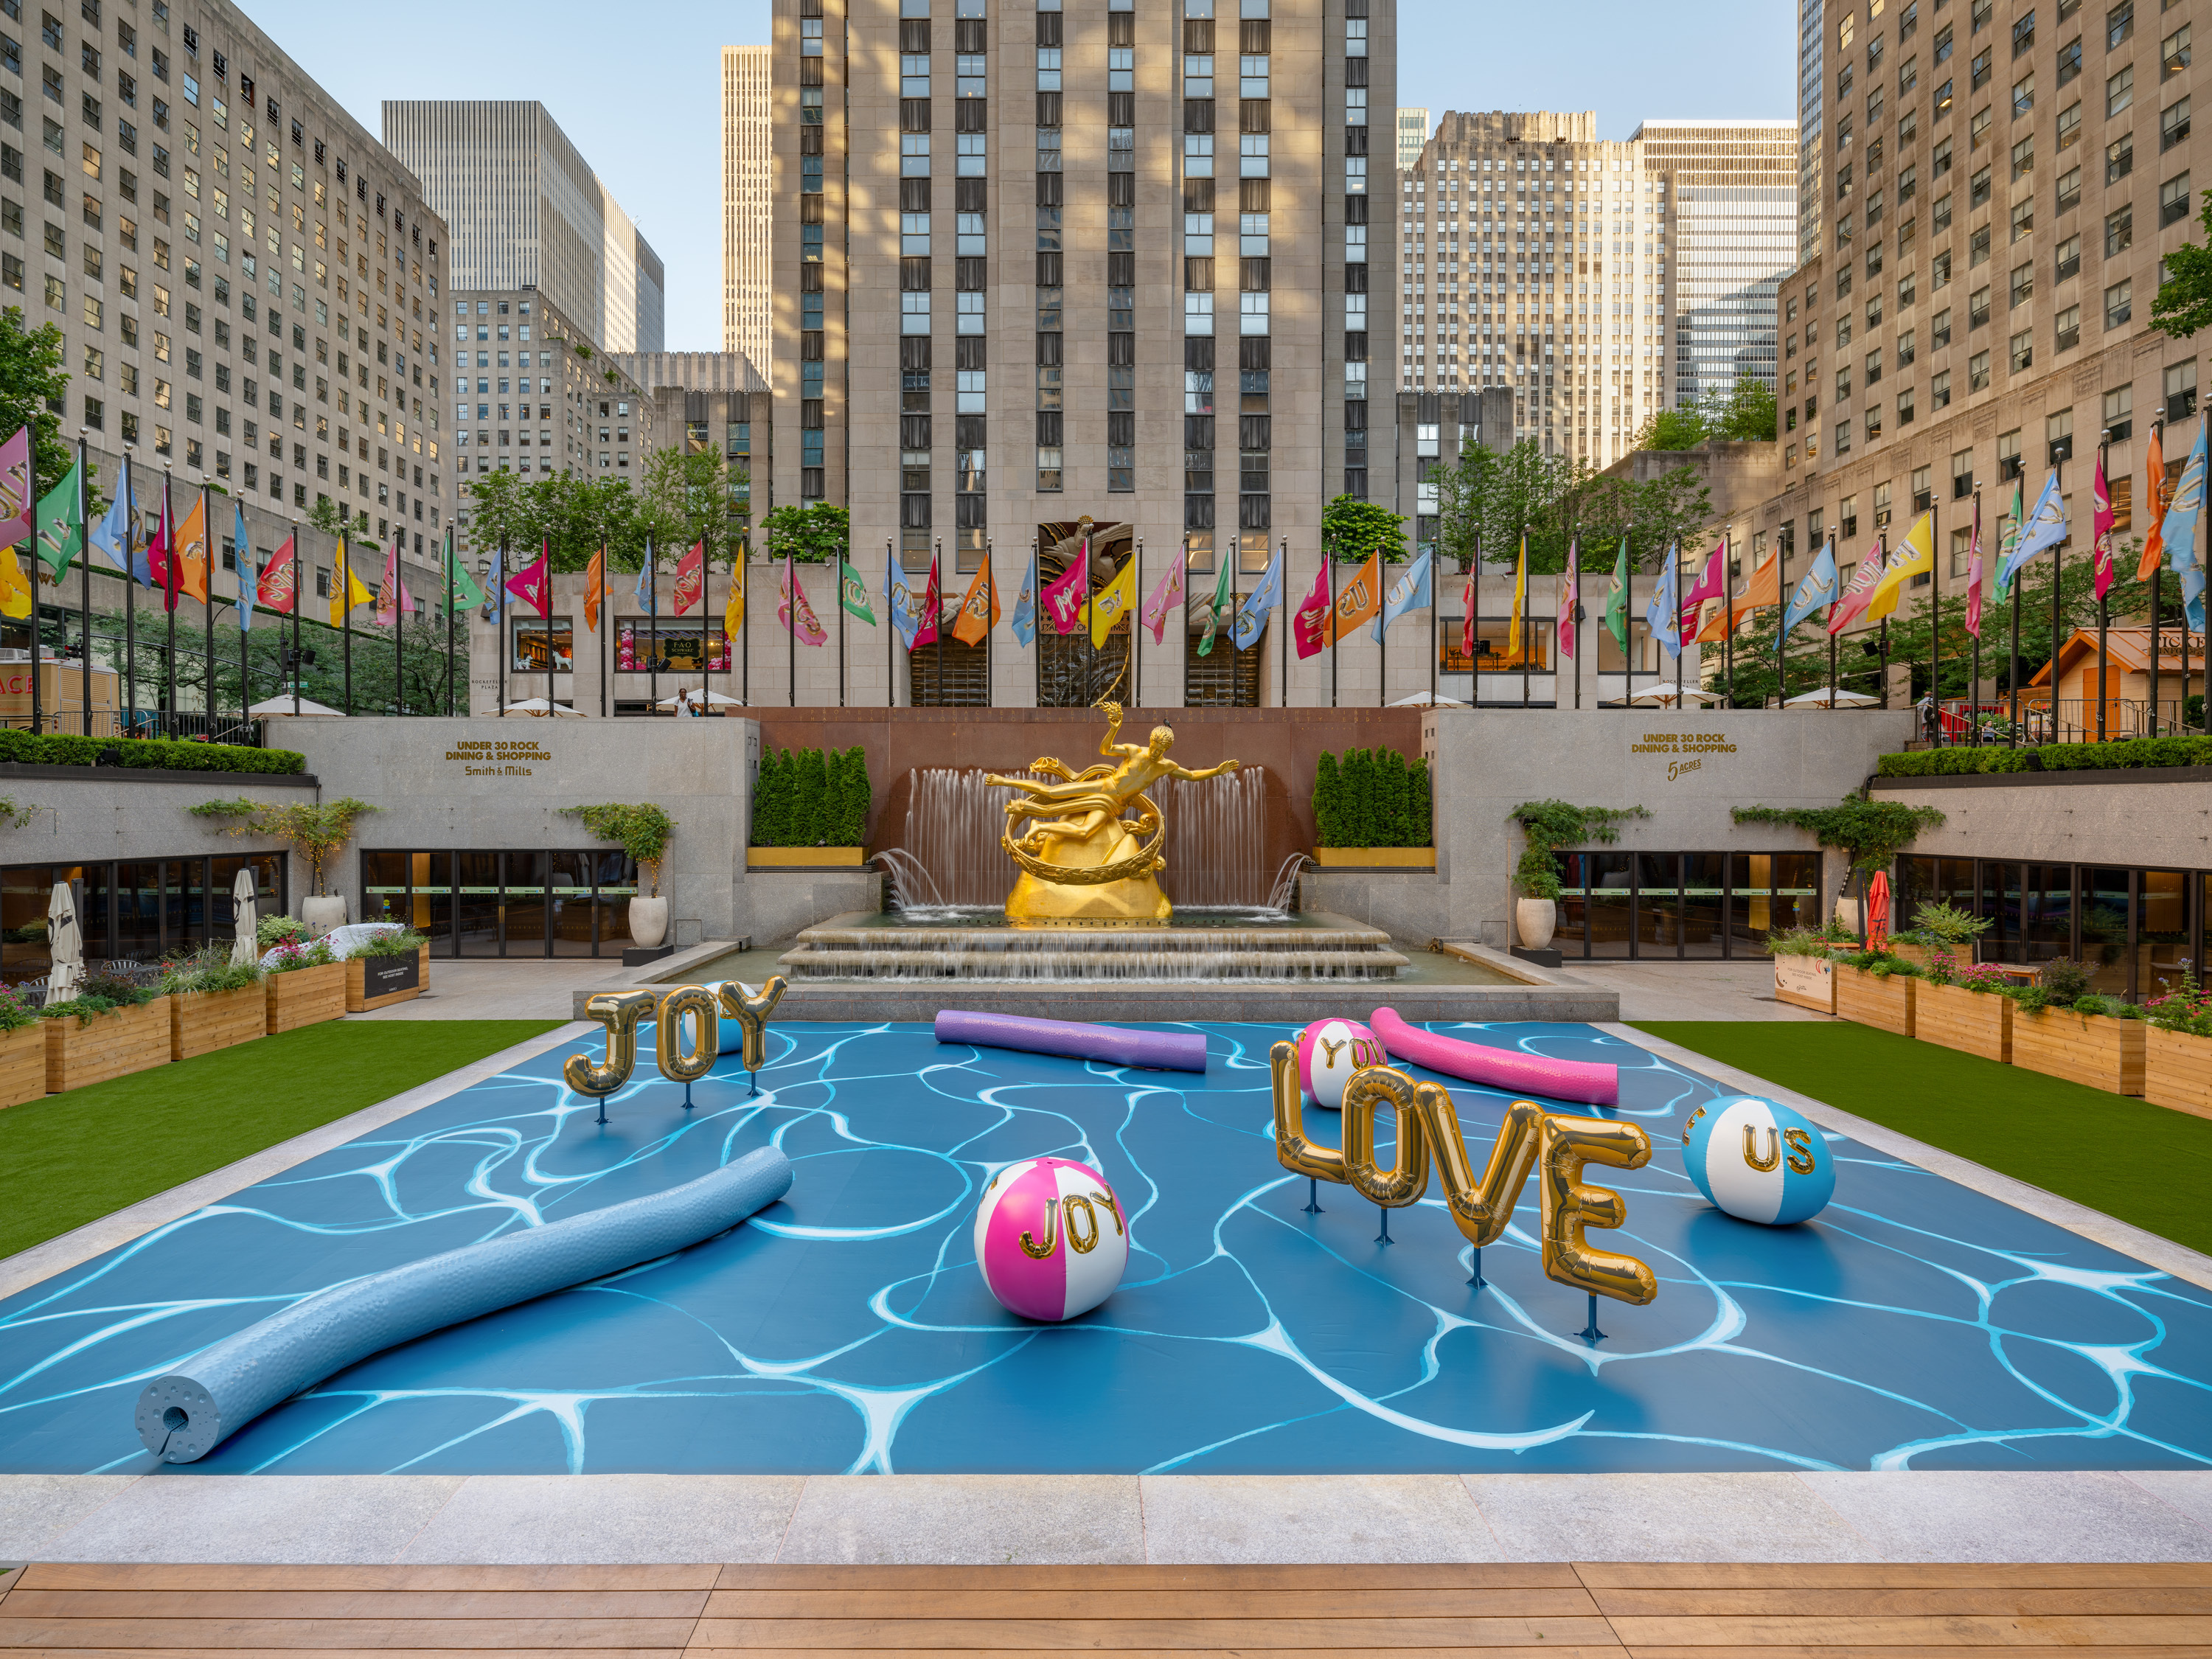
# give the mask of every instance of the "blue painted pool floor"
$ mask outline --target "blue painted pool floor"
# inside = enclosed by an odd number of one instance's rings
[[[1540,1273],[1533,1182],[1506,1240],[1484,1252],[1485,1290],[1469,1289],[1468,1248],[1435,1199],[1393,1216],[1384,1247],[1374,1207],[1324,1183],[1317,1217],[1274,1154],[1266,1052],[1277,1028],[1211,1024],[1205,1078],[936,1043],[927,1025],[775,1025],[757,1099],[732,1056],[694,1090],[695,1110],[646,1062],[607,1113],[564,1088],[557,1048],[0,1304],[0,1470],[72,1473],[152,1469],[131,1420],[139,1389],[205,1345],[319,1287],[495,1234],[662,1189],[773,1141],[796,1168],[788,1198],[727,1235],[671,1257],[378,1354],[269,1413],[182,1473],[1346,1472],[2186,1468],[2212,1465],[2212,1295],[2023,1212],[1837,1136],[1838,1197],[1817,1221],[1779,1231],[1731,1219],[1702,1200],[1681,1169],[1680,1124],[1726,1090],[1580,1024],[1434,1026],[1462,1037],[1622,1066],[1622,1114],[1650,1129],[1656,1152],[1644,1170],[1593,1174],[1627,1198],[1626,1227],[1594,1238],[1650,1261],[1662,1288],[1646,1309],[1600,1301],[1601,1344],[1581,1341],[1585,1300]],[[998,1307],[973,1263],[972,1213],[994,1166],[1048,1152],[1100,1165],[1131,1218],[1133,1250],[1122,1288],[1097,1310],[1064,1327],[1033,1327]],[[1480,1161],[1507,1096],[1444,1079]]]

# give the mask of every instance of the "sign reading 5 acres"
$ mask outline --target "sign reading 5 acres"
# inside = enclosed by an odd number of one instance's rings
[[[530,776],[532,773],[532,762],[550,762],[554,758],[537,739],[459,741],[444,753],[447,763],[462,763],[465,775]]]
[[[1632,754],[1673,757],[1668,761],[1666,776],[1670,783],[1703,769],[1705,755],[1733,754],[1738,746],[1720,732],[1645,732],[1632,747]]]

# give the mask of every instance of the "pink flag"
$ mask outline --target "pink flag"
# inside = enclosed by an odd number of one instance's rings
[[[31,428],[27,425],[0,447],[0,545],[12,545],[30,537],[34,513],[31,474]]]
[[[1329,590],[1328,567],[1325,562],[1316,572],[1314,586],[1306,599],[1294,613],[1293,626],[1298,655],[1302,659],[1316,654],[1325,644],[1328,623],[1334,611],[1334,598]]]
[[[507,579],[503,585],[507,592],[533,607],[541,617],[550,616],[550,558],[544,551],[539,559]]]
[[[1981,636],[1981,617],[1984,574],[1980,541],[1979,501],[1977,496],[1968,567],[1966,625],[1969,633],[1978,641]]]
[[[933,551],[926,594],[921,597],[921,621],[908,645],[909,653],[920,646],[938,644],[942,620],[942,594],[939,555]]]
[[[1712,551],[1698,581],[1682,599],[1681,613],[1685,628],[1697,613],[1705,601],[1725,598],[1725,552],[1727,544],[1724,538]]]
[[[802,642],[817,647],[825,643],[828,635],[809,605],[802,586],[797,581],[793,558],[787,555],[784,569],[778,584],[784,599],[778,607],[778,620]]]
[[[1089,548],[1085,540],[1078,558],[1071,560],[1066,570],[1042,591],[1043,609],[1053,632],[1061,635],[1075,634],[1085,628],[1085,605],[1088,592]]]
[[[1566,658],[1574,658],[1578,629],[1576,617],[1579,605],[1578,540],[1570,544],[1569,557],[1559,598],[1558,637],[1560,653]]]
[[[2110,499],[2103,453],[2100,451],[2094,481],[2093,550],[2095,593],[2101,602],[2116,580],[2111,544],[2115,519]]]
[[[412,597],[405,588],[396,544],[387,549],[385,569],[376,594],[374,618],[379,626],[394,627],[399,611],[412,611]]]
[[[1462,598],[1463,615],[1462,652],[1469,660],[1471,672],[1473,671],[1475,649],[1477,619],[1475,613],[1476,592],[1474,568],[1470,567],[1464,586]]]
[[[1170,561],[1169,568],[1158,584],[1146,605],[1143,619],[1145,625],[1153,632],[1156,645],[1164,642],[1164,630],[1172,610],[1182,603],[1183,597],[1183,572],[1186,555],[1180,554]]]
[[[1885,561],[1880,539],[1867,550],[1838,602],[1832,608],[1827,631],[1832,635],[1839,634],[1868,607],[1873,589],[1881,578]]]

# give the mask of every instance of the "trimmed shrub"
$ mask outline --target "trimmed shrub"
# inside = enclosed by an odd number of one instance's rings
[[[857,745],[847,750],[810,749],[763,751],[756,787],[750,845],[760,847],[860,846],[863,844],[872,796],[863,748]]]
[[[90,738],[72,734],[37,735],[15,728],[0,728],[0,763],[94,767],[104,753],[117,756],[114,763],[125,768],[286,775],[298,775],[307,770],[305,756],[299,751],[163,739],[116,738]]]
[[[1319,755],[1312,799],[1317,845],[1333,848],[1407,848],[1431,846],[1432,787],[1425,760],[1412,760],[1388,748],[1350,750],[1340,757],[1326,751]]]
[[[2053,744],[2030,750],[1990,747],[1946,749],[1881,755],[1878,762],[1877,776],[1894,777],[2106,769],[2137,769],[2212,764],[2212,736],[2171,736],[2096,744]]]
[[[2029,758],[2034,750],[1995,747],[1967,747],[1942,749],[1883,755],[1878,759],[1877,775],[1890,777],[1976,775],[2021,772],[2032,769]]]

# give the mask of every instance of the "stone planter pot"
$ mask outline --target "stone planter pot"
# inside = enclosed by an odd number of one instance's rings
[[[1774,957],[1776,1000],[1832,1015],[1837,1012],[1836,968],[1830,957],[1784,953]]]
[[[1557,902],[1551,899],[1522,897],[1516,901],[1516,927],[1522,948],[1539,950],[1549,945],[1555,933],[1557,923]]]
[[[2212,1118],[2212,1039],[2150,1025],[2146,1030],[2144,1097],[2149,1103]],[[0,1053],[0,1065],[4,1065],[4,1053]]]
[[[319,939],[333,928],[345,924],[347,918],[347,905],[343,896],[321,895],[306,898],[302,902],[301,916],[309,940]]]
[[[44,1097],[46,1091],[46,1036],[44,1021],[0,1034],[0,1108]]]
[[[2121,1095],[2141,1096],[2144,1093],[2148,1025],[2142,1021],[2077,1013],[2069,1009],[2050,1008],[2034,1012],[2015,1006],[2013,1017],[2012,1065]]]
[[[267,975],[264,980],[267,1034],[274,1035],[342,1017],[345,1013],[347,963],[340,962]]]
[[[58,1093],[128,1074],[171,1061],[171,999],[164,995],[143,1005],[117,1010],[82,1024],[70,1016],[45,1020],[46,1092]]]
[[[2014,1002],[1996,992],[1976,992],[1960,986],[1942,986],[1921,981],[1915,994],[1913,1016],[1916,1038],[2000,1062],[2011,1061]]]
[[[665,938],[668,924],[668,900],[665,895],[650,896],[638,894],[629,902],[628,918],[631,942],[637,947],[648,949],[659,946]]]
[[[180,1060],[224,1048],[265,1036],[266,995],[262,985],[257,983],[226,992],[181,994],[169,998],[172,1006],[170,1058]]]
[[[426,944],[413,956],[356,956],[346,960],[346,1012],[364,1012],[419,997],[428,984],[429,951]]]
[[[1835,964],[1835,981],[1837,988],[1836,1012],[1844,1018],[1909,1037],[1914,1036],[1915,994],[1922,981],[1905,975],[1878,976],[1869,970],[1843,964]]]

